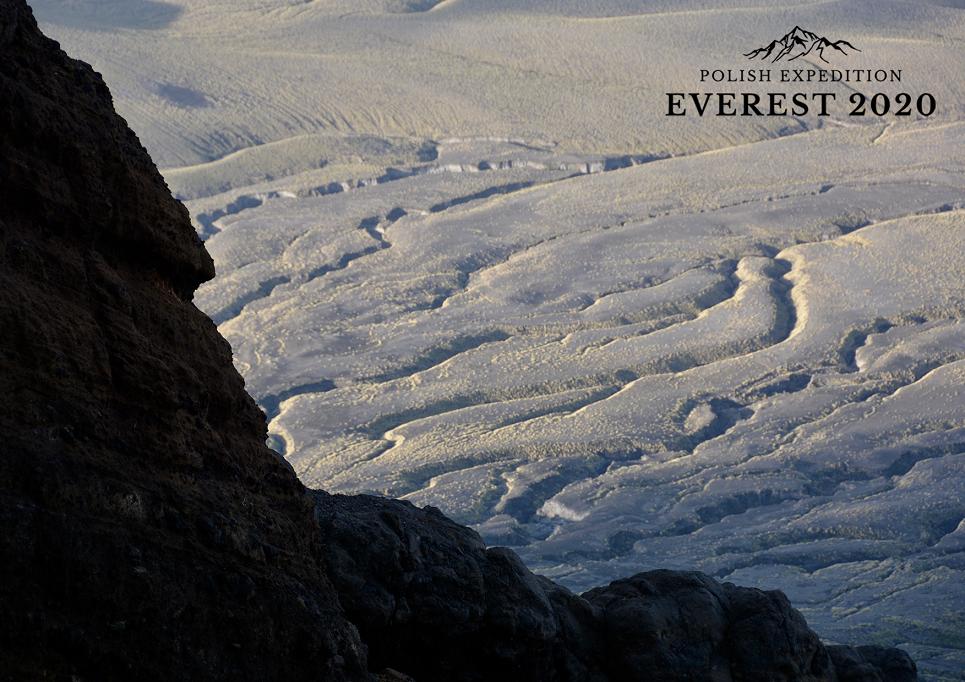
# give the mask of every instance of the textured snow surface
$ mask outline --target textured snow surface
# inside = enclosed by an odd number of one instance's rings
[[[192,213],[220,272],[196,298],[231,343],[250,390],[269,414],[272,446],[285,453],[306,483],[335,491],[384,493],[439,507],[495,544],[512,545],[532,567],[580,590],[651,567],[696,568],[738,583],[783,589],[826,640],[890,643],[909,649],[929,679],[961,679],[965,664],[965,288],[965,19],[958,3],[844,1],[774,5],[762,1],[374,0],[296,2],[279,0],[33,0],[45,30],[104,73],[117,102]],[[905,85],[850,85],[865,92],[934,91],[940,108],[930,119],[669,119],[663,116],[665,90],[705,90],[695,75],[702,66],[748,67],[740,54],[797,24],[861,47],[841,68],[902,68]]]

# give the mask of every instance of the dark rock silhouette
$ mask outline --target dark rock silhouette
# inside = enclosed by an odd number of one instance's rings
[[[578,596],[527,570],[512,551],[485,547],[478,535],[429,508],[379,498],[334,496],[303,488],[285,462],[265,446],[266,419],[247,394],[215,325],[190,302],[196,286],[213,275],[212,262],[139,141],[113,109],[109,93],[99,76],[42,36],[24,0],[0,0],[0,421],[3,443],[0,459],[0,678],[12,680],[646,680],[914,680],[914,663],[895,649],[825,647],[781,594],[724,585],[698,573],[650,572]]]
[[[210,320],[190,303],[194,288],[214,274],[212,262],[142,146],[113,108],[107,86],[88,66],[70,59],[40,33],[24,1],[0,0],[0,337],[0,520],[0,621],[0,677],[19,680],[68,678],[133,680],[306,678],[362,678],[366,657],[354,627],[346,621],[320,562],[323,550],[312,516],[312,500],[288,469],[264,447],[265,421],[230,363],[230,349]]]

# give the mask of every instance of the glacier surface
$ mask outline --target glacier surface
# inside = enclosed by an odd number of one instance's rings
[[[737,583],[783,589],[823,638],[904,646],[918,661],[926,679],[960,679],[965,665],[965,321],[965,19],[957,3],[838,1],[777,6],[757,0],[633,1],[209,0],[33,0],[45,30],[104,74],[126,116],[190,210],[220,274],[196,298],[233,346],[237,365],[270,419],[270,440],[308,484],[339,492],[376,492],[435,506],[477,529],[489,543],[512,546],[531,567],[579,591],[649,567],[694,568]],[[746,67],[740,52],[797,24],[846,38],[863,50],[848,57],[848,68],[902,67],[904,84],[835,85],[836,91],[932,91],[940,108],[931,118],[667,119],[663,92],[701,88],[694,75],[701,66]]]

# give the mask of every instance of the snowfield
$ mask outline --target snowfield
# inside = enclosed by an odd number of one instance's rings
[[[125,115],[190,210],[220,273],[196,298],[233,346],[237,365],[270,420],[271,441],[308,484],[339,492],[375,492],[434,506],[477,529],[489,543],[512,546],[531,567],[579,591],[650,567],[695,568],[736,583],[782,589],[827,641],[896,644],[913,653],[926,679],[961,679],[965,668],[965,92],[965,15],[959,2],[830,1],[773,6],[762,1],[340,0],[32,0],[45,30],[103,73]],[[902,83],[823,85],[832,92],[934,92],[939,108],[930,118],[818,116],[739,119],[665,117],[666,91],[767,90],[796,86],[698,83],[699,68],[747,68],[742,53],[783,35],[796,24],[860,48],[836,66],[902,69]]]

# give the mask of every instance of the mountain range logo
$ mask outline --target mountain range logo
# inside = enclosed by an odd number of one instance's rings
[[[835,56],[839,53],[843,55],[848,55],[850,51],[861,51],[849,42],[845,40],[838,40],[833,42],[822,36],[804,29],[796,25],[792,30],[779,39],[773,41],[769,44],[744,54],[748,59],[758,59],[776,62],[783,60],[791,61],[810,55],[815,55],[826,63],[830,63],[825,54],[826,50],[829,56]]]

